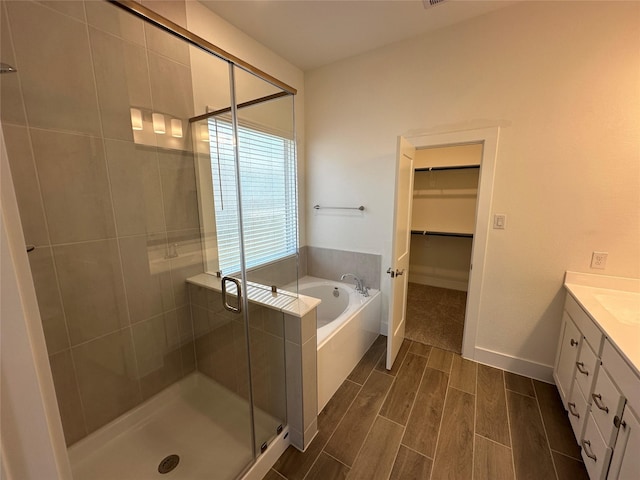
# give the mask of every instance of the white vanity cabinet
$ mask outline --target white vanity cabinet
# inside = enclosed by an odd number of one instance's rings
[[[627,408],[620,420],[620,428],[609,472],[608,479],[615,480],[637,480],[640,476],[640,422],[637,416],[632,412],[630,408]]]
[[[591,395],[599,362],[599,355],[602,347],[603,335],[571,295],[567,294],[563,316],[562,333],[558,349],[554,371],[554,378],[568,413],[574,433],[580,444],[591,402]]]
[[[640,373],[638,368],[637,353],[620,347],[620,337],[634,345],[639,333],[631,329],[624,330],[625,336],[621,337],[613,316],[605,317],[594,300],[613,293],[590,283],[587,287],[571,284],[566,280],[567,293],[565,302],[561,332],[553,375],[579,445],[590,480],[640,480]],[[635,308],[640,307],[640,302],[628,304]]]

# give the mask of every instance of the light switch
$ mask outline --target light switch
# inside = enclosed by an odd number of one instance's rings
[[[496,214],[494,215],[493,228],[496,229],[505,229],[506,225],[506,215],[502,214]]]

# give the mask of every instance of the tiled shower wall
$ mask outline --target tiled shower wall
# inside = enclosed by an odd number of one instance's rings
[[[362,279],[366,287],[376,289],[380,289],[381,265],[382,259],[381,255],[308,246],[309,247],[302,247],[306,249],[306,255],[301,255],[301,258],[306,258],[306,274],[316,277],[332,280],[340,280],[341,276],[346,273],[352,273]],[[344,280],[349,283],[354,283],[351,277]]]
[[[249,383],[246,329],[242,315],[232,313],[224,309],[220,292],[194,285],[189,285],[195,338],[195,348],[198,371],[211,378],[221,385],[245,399],[249,400]],[[254,303],[250,303],[249,312],[249,334],[251,353],[251,374],[254,404],[263,411],[283,421],[286,417],[285,365],[284,346],[284,316],[281,311],[270,309]]]
[[[29,256],[67,443],[72,444],[195,369],[194,343],[186,278],[203,271],[193,158],[191,152],[136,145],[133,140],[128,107],[135,106],[165,112],[184,119],[194,115],[188,47],[104,2],[33,2],[27,0],[1,3],[1,60],[18,68],[18,73],[1,76],[2,123],[26,241],[37,247]],[[179,256],[168,259],[169,245],[174,245]]]

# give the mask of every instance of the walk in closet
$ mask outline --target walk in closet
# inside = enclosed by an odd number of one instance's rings
[[[462,338],[475,223],[480,161],[482,157],[482,143],[431,148],[417,150],[414,162],[414,186],[408,296],[407,301],[407,338],[459,353],[462,347]]]

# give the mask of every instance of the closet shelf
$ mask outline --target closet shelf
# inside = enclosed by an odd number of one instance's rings
[[[422,230],[415,230],[411,229],[411,234],[416,235],[440,236],[454,237],[473,238],[473,233],[449,232]]]
[[[477,188],[471,189],[432,189],[414,189],[414,196],[425,197],[427,196],[432,197],[476,197],[478,192]]]
[[[428,171],[449,170],[472,169],[479,169],[481,165],[454,165],[450,166],[444,166],[422,167],[413,169],[417,172]]]

